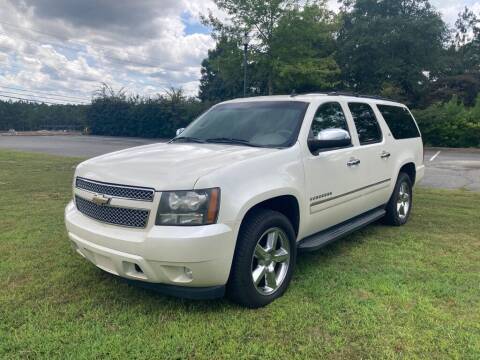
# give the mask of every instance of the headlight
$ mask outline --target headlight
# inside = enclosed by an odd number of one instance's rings
[[[211,188],[213,189],[182,191],[174,191],[162,192],[159,206],[156,218],[156,225],[173,225],[177,226],[200,225],[212,224],[216,222],[218,213],[220,198],[220,188]]]

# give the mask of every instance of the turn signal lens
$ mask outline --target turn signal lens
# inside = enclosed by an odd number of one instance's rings
[[[216,222],[218,212],[219,202],[219,192],[220,192],[219,188],[218,188],[211,189],[209,200],[209,203],[207,213],[207,223],[211,224]]]

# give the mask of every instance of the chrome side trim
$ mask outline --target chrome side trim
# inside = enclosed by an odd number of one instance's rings
[[[375,186],[383,184],[392,180],[390,178],[362,187],[330,198],[313,202],[310,205],[310,207],[318,205],[327,202],[358,192]]]

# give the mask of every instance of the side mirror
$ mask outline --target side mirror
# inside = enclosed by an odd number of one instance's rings
[[[308,139],[308,146],[311,152],[315,153],[321,150],[328,149],[344,147],[351,145],[351,139],[348,131],[342,129],[336,128],[322,130],[315,139]]]
[[[180,135],[185,129],[186,128],[180,128],[176,130],[176,136]]]

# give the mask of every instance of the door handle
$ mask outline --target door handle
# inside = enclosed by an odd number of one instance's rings
[[[386,159],[390,157],[392,155],[388,152],[387,151],[383,151],[380,156],[382,159]]]
[[[347,162],[347,166],[352,167],[352,166],[356,166],[360,164],[360,160],[358,159],[352,159]]]

